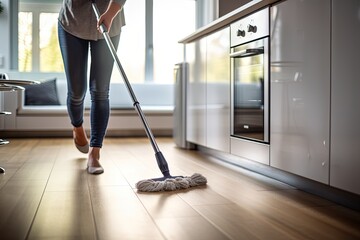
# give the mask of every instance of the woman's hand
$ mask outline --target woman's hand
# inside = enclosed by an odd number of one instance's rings
[[[101,33],[100,26],[102,24],[104,24],[108,32],[110,32],[110,30],[113,20],[118,13],[121,9],[122,5],[121,7],[118,3],[112,1],[111,0],[107,9],[100,17],[97,24],[97,28]]]

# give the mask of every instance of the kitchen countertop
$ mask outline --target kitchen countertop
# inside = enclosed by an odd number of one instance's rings
[[[228,26],[229,25],[233,22],[238,20],[243,17],[254,12],[270,5],[276,2],[281,1],[279,0],[254,0],[225,15],[215,20],[211,23],[199,29],[193,33],[178,42],[185,44],[185,43],[189,43],[210,33]]]

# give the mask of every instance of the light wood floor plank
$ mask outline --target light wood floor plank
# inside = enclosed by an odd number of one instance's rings
[[[13,180],[8,182],[0,191],[0,239],[25,239],[29,231],[40,201],[42,197],[46,182],[41,180]]]
[[[278,228],[270,222],[266,221],[262,215],[256,213],[251,211],[246,207],[235,204],[228,204],[224,205],[198,205],[194,207],[198,210],[202,216],[203,216],[211,222],[216,226],[217,226],[229,235],[231,239],[298,239],[288,234],[284,229]]]
[[[90,199],[87,191],[62,191],[60,192],[46,192],[42,200],[30,233],[29,239],[76,239],[96,239],[96,229],[94,223]]]
[[[181,198],[180,199],[179,194],[170,192],[165,192],[160,195],[156,193],[137,193],[139,199],[152,217],[155,219],[164,218],[171,218],[194,217],[198,217],[200,216],[198,212],[194,210],[194,208],[187,203]]]
[[[183,218],[165,218],[157,219],[156,222],[166,237],[166,239],[179,240],[189,239],[204,240],[225,240],[230,238],[205,219],[201,217],[185,217]]]
[[[144,207],[138,199],[136,195],[130,187],[109,186],[105,186],[100,188],[94,187],[90,188],[96,227],[97,227],[98,235],[99,239],[137,239],[141,240],[164,239],[161,233]]]

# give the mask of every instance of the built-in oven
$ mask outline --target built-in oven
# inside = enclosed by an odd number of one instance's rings
[[[269,162],[269,8],[265,8],[249,15],[235,22],[230,25],[231,34],[230,36],[231,86],[231,153],[249,159],[268,164]]]
[[[269,143],[269,30],[269,9],[266,8],[236,22],[231,25],[231,47],[230,51],[231,65],[231,80],[232,92],[231,124],[232,136],[265,143]]]

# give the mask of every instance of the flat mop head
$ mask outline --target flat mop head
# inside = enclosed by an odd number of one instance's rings
[[[200,186],[202,185],[206,185],[207,181],[207,179],[203,176],[200,174],[196,173],[191,176],[187,177],[180,176],[176,177],[166,177],[155,179],[140,180],[136,185],[137,190],[143,192],[150,192],[169,191],[173,191],[182,189],[186,189],[192,187]]]

